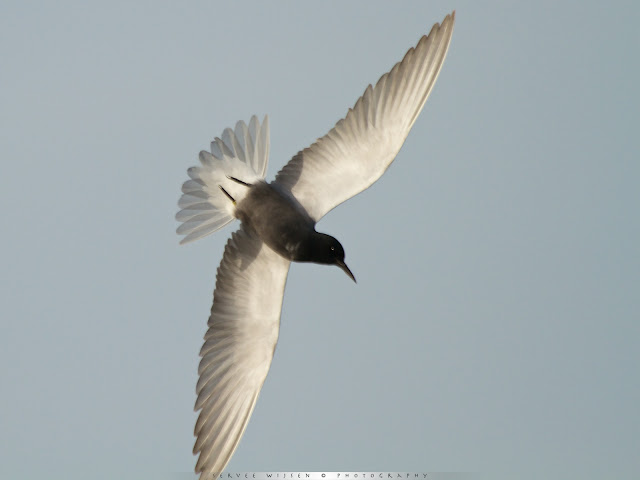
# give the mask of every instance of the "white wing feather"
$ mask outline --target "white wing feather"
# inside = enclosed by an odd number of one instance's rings
[[[424,105],[440,71],[450,43],[455,17],[454,12],[444,19],[441,25],[435,24],[428,36],[422,37],[416,47],[409,50],[402,61],[381,77],[375,87],[369,86],[344,119],[340,120],[331,131],[308,148],[298,153],[277,175],[275,182],[291,192],[316,222],[336,206],[372,185],[384,173],[399,151]]]
[[[269,369],[278,337],[280,316],[286,279],[290,263],[267,246],[258,238],[241,228],[233,234],[226,247],[218,272],[213,304],[201,356],[195,409],[200,411],[194,432],[197,438],[194,448],[194,454],[200,453],[195,472],[208,475],[221,473],[236,448],[245,429]]]

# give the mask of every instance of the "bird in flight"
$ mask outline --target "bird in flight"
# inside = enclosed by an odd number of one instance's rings
[[[239,444],[269,370],[278,338],[281,310],[286,279],[291,262],[309,262],[338,266],[355,282],[355,277],[345,263],[345,252],[340,242],[333,237],[315,230],[316,223],[333,208],[371,186],[387,169],[398,153],[431,92],[446,56],[451,39],[455,17],[455,11],[438,24],[373,86],[369,85],[353,107],[326,135],[294,156],[270,184],[264,181],[269,153],[269,117],[260,122],[254,115],[248,124],[238,122],[234,130],[228,128],[211,143],[211,152],[200,151],[201,166],[188,168],[189,179],[183,185],[176,219],[181,223],[176,232],[185,236],[180,243],[186,243],[210,234],[236,219],[241,221],[240,228],[231,235],[218,269],[212,309],[200,355],[195,410],[200,412],[195,428],[194,454],[200,454],[195,469],[204,478],[212,478],[222,472]]]

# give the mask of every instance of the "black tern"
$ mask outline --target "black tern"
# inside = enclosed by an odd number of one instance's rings
[[[189,180],[184,183],[176,219],[182,223],[176,232],[184,236],[182,244],[210,234],[237,218],[241,221],[240,228],[231,235],[218,269],[212,309],[200,356],[195,410],[200,412],[195,428],[194,454],[200,453],[195,469],[203,477],[221,473],[237,448],[269,370],[277,341],[284,290],[290,262],[310,262],[338,266],[355,281],[344,260],[345,252],[339,240],[315,230],[316,223],[333,208],[371,186],[387,169],[398,153],[432,90],[449,48],[455,17],[455,11],[438,24],[387,73],[372,88],[370,84],[355,104],[328,134],[294,156],[270,184],[264,181],[269,153],[269,123],[266,115],[262,123],[253,115],[248,125],[239,121],[234,130],[228,128],[211,143],[211,152],[200,152],[201,166],[188,169]]]

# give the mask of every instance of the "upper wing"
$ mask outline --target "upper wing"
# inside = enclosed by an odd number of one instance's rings
[[[278,337],[280,316],[285,284],[290,262],[276,253],[255,236],[240,227],[228,242],[218,272],[213,304],[204,343],[200,353],[199,377],[195,410],[201,410],[195,429],[196,441],[193,454],[200,453],[195,472],[202,472],[201,479],[207,474],[222,472],[236,448],[245,429],[270,366]]]
[[[275,182],[289,190],[316,221],[336,206],[372,185],[386,170],[399,151],[422,108],[436,80],[446,55],[450,43],[455,17],[455,11],[444,19],[441,25],[435,24],[428,36],[423,36],[416,47],[409,50],[402,61],[381,77],[374,88],[369,86],[344,119],[340,120],[329,133],[299,153],[278,173]]]

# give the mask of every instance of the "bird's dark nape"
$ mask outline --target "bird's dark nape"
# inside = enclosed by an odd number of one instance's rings
[[[312,243],[311,241],[312,248],[310,252],[310,258],[308,261],[321,264],[336,265],[342,269],[353,281],[357,283],[353,274],[347,266],[344,260],[345,254],[344,249],[338,240],[330,235],[314,232]]]

